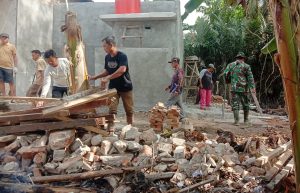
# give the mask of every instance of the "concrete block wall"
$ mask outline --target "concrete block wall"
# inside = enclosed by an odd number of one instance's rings
[[[182,29],[180,17],[180,1],[164,1],[142,2],[141,12],[173,12],[177,14],[177,20],[155,21],[146,21],[143,26],[151,26],[151,29],[144,29],[144,33],[143,48],[138,48],[132,43],[125,45],[119,49],[128,54],[131,75],[133,80],[134,88],[135,102],[137,109],[141,109],[146,110],[159,101],[164,102],[167,98],[167,94],[163,92],[164,87],[169,83],[173,72],[170,66],[166,62],[173,56],[183,56],[183,46]],[[60,27],[64,24],[65,20],[66,7],[65,4],[50,4],[49,1],[31,0],[0,0],[0,31],[9,33],[11,37],[11,42],[16,44],[18,52],[19,62],[19,71],[17,75],[17,95],[24,96],[32,81],[34,69],[30,51],[34,49],[39,49],[43,51],[52,47],[57,52],[59,56],[63,55],[63,48],[66,41],[65,34],[60,31]],[[99,15],[114,14],[114,3],[100,2],[102,3],[69,3],[69,10],[76,12],[79,24],[81,25],[83,38],[86,48],[87,61],[89,73],[93,74],[97,73],[103,69],[104,58],[105,54],[101,46],[101,40],[105,37],[114,33],[111,27],[100,19]],[[132,25],[126,22],[115,25]],[[120,34],[123,29],[119,27]]]
[[[17,87],[17,95],[25,95],[25,94],[32,82],[34,75],[35,70],[34,67],[34,63],[31,57],[31,50],[38,49],[44,51],[47,49],[52,48],[53,17],[53,4],[38,0],[18,0],[17,27],[17,46],[19,62],[18,69],[16,85]]]

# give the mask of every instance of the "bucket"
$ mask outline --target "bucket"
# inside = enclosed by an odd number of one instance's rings
[[[140,0],[115,0],[115,13],[118,14],[135,13],[140,13],[141,11],[141,4]]]

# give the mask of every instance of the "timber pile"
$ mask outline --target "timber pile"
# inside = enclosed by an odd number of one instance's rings
[[[155,129],[155,130],[159,132],[162,131],[163,127],[163,123],[166,115],[167,110],[163,103],[159,102],[149,111],[149,117],[150,127]]]
[[[205,134],[194,130],[180,130],[173,133],[169,139],[159,136],[152,128],[141,129],[128,125],[116,130],[116,136],[106,136],[92,132],[86,132],[74,129],[60,130],[53,130],[45,134],[32,133],[1,136],[0,141],[4,148],[0,151],[1,171],[26,175],[34,175],[30,179],[26,178],[23,183],[18,182],[14,184],[11,182],[13,177],[8,181],[2,180],[8,176],[1,176],[0,188],[11,188],[15,193],[17,188],[30,190],[37,187],[27,182],[31,180],[42,189],[54,192],[111,192],[115,193],[128,192],[190,192],[199,190],[206,192],[257,192],[276,192],[276,188],[293,169],[293,164],[290,141],[281,142],[276,149],[268,148],[267,138],[251,138],[244,140],[238,144],[235,136],[231,132],[218,130],[218,139],[208,139]]]
[[[80,127],[86,130],[98,133],[106,133],[97,128],[97,126],[104,126],[108,122],[114,121],[114,116],[107,114],[98,114],[95,109],[102,106],[108,106],[110,103],[110,98],[116,94],[116,90],[99,91],[99,88],[95,88],[65,97],[63,100],[59,99],[53,99],[33,97],[12,97],[17,101],[19,100],[36,103],[36,101],[43,100],[47,105],[41,108],[32,108],[24,110],[7,112],[0,114],[0,135],[16,134],[28,132],[60,130],[64,129]],[[8,98],[6,97],[0,97],[1,99]]]

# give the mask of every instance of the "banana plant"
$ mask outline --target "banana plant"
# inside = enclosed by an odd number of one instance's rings
[[[199,7],[205,0],[189,0],[185,5],[185,13],[183,14],[181,18],[182,18],[182,21],[184,21],[190,13],[191,13]]]

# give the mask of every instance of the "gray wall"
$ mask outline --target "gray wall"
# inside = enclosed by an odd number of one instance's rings
[[[1,0],[0,3],[0,33],[8,33],[10,36],[10,42],[14,44],[16,43],[16,29],[17,11],[17,0]]]
[[[150,30],[144,30],[143,35],[143,46],[139,49],[139,40],[126,40],[123,47],[119,44],[120,50],[125,52],[128,56],[130,73],[133,81],[134,87],[135,106],[137,110],[141,109],[145,110],[151,107],[156,103],[160,101],[165,102],[168,96],[163,90],[169,83],[173,72],[171,66],[166,63],[173,56],[183,57],[183,47],[182,28],[180,18],[180,6],[179,1],[158,1],[154,2],[142,2],[142,12],[173,12],[177,13],[177,19],[173,20],[159,21],[147,21],[142,24],[145,26],[151,26]],[[87,63],[89,72],[91,74],[99,73],[104,68],[104,58],[105,54],[101,46],[101,40],[105,37],[114,33],[118,37],[118,43],[120,43],[120,37],[123,31],[123,26],[130,25],[141,24],[134,22],[116,22],[113,33],[112,27],[99,19],[99,15],[114,14],[114,3],[105,3],[72,3],[69,5],[70,11],[76,12],[78,21],[82,29],[83,40],[86,46]],[[64,34],[60,32],[60,28],[64,23],[65,8],[64,4],[54,5],[53,43],[53,47],[61,56],[63,47],[66,41]]]
[[[53,5],[50,3],[45,3],[44,1],[36,0],[18,0],[17,35],[17,46],[19,62],[18,68],[17,79],[17,95],[24,95],[32,82],[33,76],[35,71],[33,62],[31,58],[31,50],[36,49],[43,51],[52,47],[53,18]]]
[[[31,58],[31,50],[36,49],[44,50],[52,47],[53,18],[53,6],[51,3],[47,3],[47,1],[33,0],[0,0],[0,32],[7,32],[10,36],[10,42],[16,45],[17,50],[18,62],[18,72],[16,78],[16,87],[17,95],[24,96],[32,81],[34,73],[34,67],[33,62]]]

